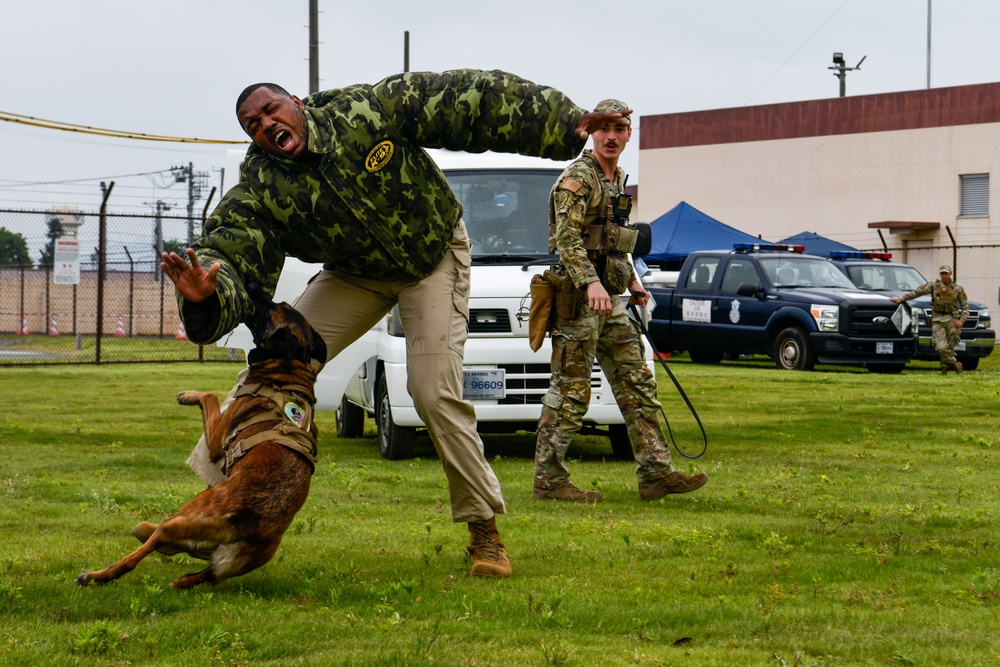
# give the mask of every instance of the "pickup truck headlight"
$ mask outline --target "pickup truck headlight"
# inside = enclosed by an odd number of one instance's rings
[[[978,321],[977,328],[984,329],[989,329],[991,325],[991,319],[989,311],[986,307],[979,310],[979,317]]]
[[[839,306],[833,305],[811,304],[810,311],[820,331],[833,332],[839,331]]]

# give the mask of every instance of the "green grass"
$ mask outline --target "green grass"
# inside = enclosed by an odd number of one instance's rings
[[[1000,665],[1000,558],[998,552],[1000,354],[975,372],[941,377],[932,363],[914,364],[898,377],[830,367],[807,373],[781,372],[765,361],[695,367],[682,358],[671,363],[709,431],[709,450],[698,462],[674,457],[683,470],[707,470],[712,480],[699,492],[645,504],[638,499],[632,464],[612,460],[605,439],[580,437],[570,452],[576,485],[603,490],[605,501],[593,507],[531,501],[532,435],[485,436],[487,453],[506,491],[508,514],[497,520],[514,565],[514,576],[502,582],[467,578],[465,525],[451,522],[445,477],[424,438],[413,461],[382,461],[372,438],[337,440],[333,414],[319,414],[320,458],[310,495],[272,563],[244,577],[183,592],[167,588],[171,580],[202,565],[186,556],[150,556],[132,573],[109,585],[80,588],[72,582],[80,571],[107,566],[136,546],[129,530],[140,520],[161,521],[203,487],[183,463],[200,429],[199,410],[177,405],[173,396],[182,388],[228,391],[236,369],[230,363],[0,368],[0,581],[0,665],[718,665]],[[700,448],[699,433],[661,370],[660,390],[680,446],[689,452]]]

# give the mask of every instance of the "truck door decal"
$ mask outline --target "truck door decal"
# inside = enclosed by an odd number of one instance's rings
[[[734,324],[738,324],[740,320],[740,302],[736,299],[734,299],[731,304],[731,308],[729,316],[730,321]]]
[[[684,298],[682,304],[682,317],[683,321],[711,323],[711,300],[692,299]]]

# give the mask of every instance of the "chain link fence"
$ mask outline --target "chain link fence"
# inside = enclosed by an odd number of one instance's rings
[[[0,209],[0,365],[193,361],[244,361],[243,351],[191,344],[179,317],[173,284],[161,274],[158,257],[164,249],[182,251],[204,220],[164,215],[159,210],[153,215],[107,213],[102,206],[101,213],[87,213],[75,208],[43,211]],[[76,268],[69,265],[56,250],[64,240],[77,240]],[[25,261],[32,248],[19,248],[27,237],[33,239],[39,262]],[[71,285],[66,282],[67,265],[71,269]],[[40,248],[38,239],[47,239]]]
[[[937,279],[940,265],[948,265],[952,267],[954,280],[964,288],[970,301],[982,303],[990,309],[991,315],[1000,312],[1000,245],[976,245],[918,246],[892,247],[887,245],[879,248],[865,249],[871,252],[892,252],[893,260],[913,266],[928,280]]]

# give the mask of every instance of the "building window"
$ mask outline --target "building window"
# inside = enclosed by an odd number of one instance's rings
[[[961,200],[959,217],[965,217],[984,218],[989,216],[989,173],[985,174],[975,174],[961,175]]]

